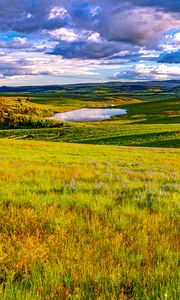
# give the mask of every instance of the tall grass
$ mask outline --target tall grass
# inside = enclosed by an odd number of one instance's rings
[[[0,296],[1,300],[40,299],[179,299],[178,254],[179,249],[178,238],[178,231],[180,206],[179,201],[179,172],[180,154],[178,150],[118,147],[22,141],[0,140]]]

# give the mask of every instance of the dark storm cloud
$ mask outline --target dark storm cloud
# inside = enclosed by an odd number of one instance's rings
[[[75,28],[89,30],[98,32],[105,39],[109,40],[141,44],[146,44],[150,41],[160,36],[163,32],[172,28],[176,27],[179,17],[177,9],[170,13],[164,8],[167,8],[166,1],[162,2],[158,5],[158,1],[152,1],[151,6],[149,1],[118,1],[114,0],[110,1],[98,1],[94,0],[88,1],[77,1],[73,0],[68,9],[72,24]]]
[[[68,42],[60,41],[58,46],[56,46],[52,54],[60,55],[66,58],[103,58],[117,53],[123,49],[121,45],[129,44],[129,49],[133,49],[133,47],[144,47],[152,49],[164,32],[168,31],[173,28],[177,28],[179,22],[177,13],[170,13],[166,10],[170,3],[162,2],[157,5],[158,1],[150,3],[149,1],[106,1],[71,1],[68,10],[71,22],[71,28],[79,32],[83,30],[99,33],[100,40],[95,42],[90,42],[85,39],[83,41],[79,38],[76,42]]]
[[[167,11],[180,12],[180,1],[178,0],[130,0],[130,2],[134,4],[134,5],[151,7],[155,7],[163,9]]]
[[[60,55],[64,57],[69,59],[72,58],[95,59],[99,59],[111,56],[115,53],[119,52],[121,50],[126,48],[126,46],[122,44],[114,43],[116,42],[98,41],[79,41],[71,42],[61,41],[54,49],[50,54],[56,55]]]
[[[166,53],[162,53],[159,58],[158,61],[160,63],[167,63],[171,64],[173,63],[177,64],[180,63],[180,50],[176,51]]]
[[[180,1],[160,1],[134,0],[124,1],[108,0],[110,1],[98,0],[70,0],[35,0],[0,0],[0,31],[14,31],[26,33],[31,33],[43,30],[51,30],[67,26],[70,27],[81,28],[96,31],[109,39],[120,40],[125,40],[135,42],[141,42],[152,37],[157,33],[162,31],[162,27],[161,20],[169,23],[169,20],[163,18],[163,13],[157,12],[152,18],[152,12],[144,11],[149,7],[166,9],[168,11],[173,11],[177,13],[179,11]],[[67,9],[67,14],[61,18],[57,17],[53,18],[49,18],[50,10],[56,7]],[[174,19],[178,18],[178,16],[174,14]]]
[[[145,55],[141,53],[135,53],[133,54],[115,55],[112,57],[111,57],[109,61],[102,62],[103,65],[115,65],[129,63],[136,63],[140,61],[143,62],[147,62],[145,61],[151,62],[149,61],[155,62],[157,61],[157,57],[159,56],[155,56],[148,54],[150,55]]]
[[[118,41],[122,41],[133,44],[142,45],[146,45],[151,42],[155,39],[159,37],[164,31],[169,29],[175,26],[175,20],[176,16],[173,18],[168,14],[160,12],[155,12],[148,9],[142,8],[134,8],[130,9],[126,9],[125,11],[113,11],[105,16],[100,29],[100,32],[103,37],[109,40]]]
[[[176,12],[180,12],[180,1],[178,0],[109,0],[103,1],[105,0],[88,0],[84,2],[93,3],[101,6],[102,5],[111,7],[116,6],[122,6],[120,7],[126,6],[130,6],[135,5],[133,6],[150,7],[154,7],[160,9],[162,9],[168,11]]]
[[[57,18],[53,19],[49,19],[49,13],[51,9],[54,5],[57,2],[61,3],[61,1],[39,0],[36,1],[32,0],[0,0],[0,31],[4,32],[13,31],[24,33],[31,33],[45,29],[50,29],[59,28],[67,24],[67,20]]]

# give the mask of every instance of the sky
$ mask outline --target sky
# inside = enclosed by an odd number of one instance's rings
[[[116,81],[168,80],[173,79],[180,79],[180,0],[0,0],[0,85],[37,85]]]

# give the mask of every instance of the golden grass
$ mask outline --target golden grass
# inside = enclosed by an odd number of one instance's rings
[[[0,286],[1,299],[121,299],[179,299],[178,255],[179,247],[179,180],[180,152],[176,150],[101,146],[22,141],[0,140],[0,246]]]

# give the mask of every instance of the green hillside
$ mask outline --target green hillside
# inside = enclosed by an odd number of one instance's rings
[[[180,99],[178,89],[179,88],[169,84],[165,91],[165,86],[144,87],[140,86],[126,86],[124,91],[122,87],[109,84],[104,89],[96,86],[88,87],[82,87],[72,86],[63,90],[49,93],[35,94],[11,94],[4,93],[0,98],[0,102],[1,110],[6,112],[0,118],[0,137],[4,138],[23,139],[28,139],[79,143],[100,144],[120,145],[131,146],[139,146],[176,148],[180,148]],[[69,111],[86,107],[91,108],[126,108],[127,114],[114,117],[108,121],[88,123],[78,123],[56,122],[48,118],[55,113]]]

